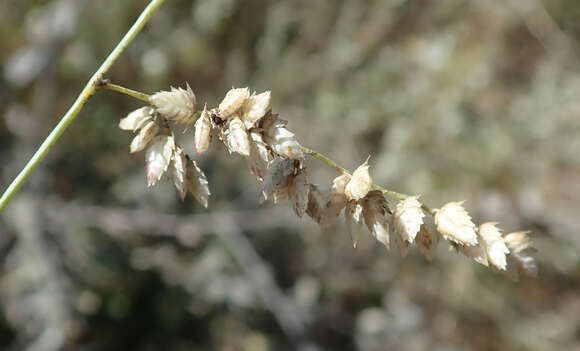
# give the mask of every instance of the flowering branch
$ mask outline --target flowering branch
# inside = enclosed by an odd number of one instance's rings
[[[101,80],[125,49],[133,40],[152,16],[165,0],[152,0],[144,10],[129,30],[89,80],[73,104],[21,171],[5,191],[0,199],[0,212],[1,212],[44,158],[49,151],[76,117],[89,99],[96,91]]]
[[[393,191],[373,183],[369,171],[368,159],[352,173],[325,155],[299,144],[294,134],[287,127],[287,123],[270,110],[270,91],[250,94],[249,88],[231,89],[217,108],[208,109],[206,104],[202,111],[198,111],[196,98],[190,87],[176,88],[149,95],[106,82],[101,86],[146,101],[149,105],[132,112],[118,124],[121,129],[138,132],[130,146],[131,152],[146,150],[147,173],[148,186],[154,185],[165,173],[169,174],[182,198],[189,192],[206,208],[210,194],[208,182],[202,170],[175,142],[169,122],[190,126],[194,124],[194,143],[198,154],[208,150],[212,135],[217,135],[229,152],[241,154],[248,163],[250,170],[262,184],[260,202],[271,199],[276,203],[288,198],[297,216],[301,217],[306,214],[323,227],[327,226],[344,211],[345,221],[355,247],[364,222],[375,238],[389,249],[392,238],[402,254],[406,255],[411,245],[415,243],[425,257],[431,261],[436,243],[441,239],[447,240],[455,250],[483,265],[515,278],[520,274],[535,276],[538,272],[528,232],[514,232],[504,236],[493,221],[476,227],[461,202],[451,202],[438,209],[433,209],[418,201],[419,197]],[[314,185],[309,183],[303,160],[306,155],[316,158],[341,174],[334,179],[330,193],[324,194]],[[425,212],[434,217],[435,230],[429,229],[424,220]],[[385,196],[399,201],[392,212]]]

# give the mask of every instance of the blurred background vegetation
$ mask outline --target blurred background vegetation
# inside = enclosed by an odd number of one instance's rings
[[[456,0],[301,0],[291,1],[239,0],[168,0],[108,74],[111,81],[149,93],[189,83],[200,101],[214,106],[231,86],[249,86],[254,90],[273,90],[274,105],[304,145],[320,150],[352,170],[371,154],[371,171],[377,183],[402,192],[416,194],[435,207],[452,200],[463,200],[477,222],[498,220],[507,232],[531,228],[538,249],[540,278],[510,281],[440,245],[433,263],[426,261],[413,249],[406,259],[366,237],[355,251],[340,221],[328,230],[321,230],[308,218],[298,220],[287,206],[258,205],[258,186],[239,157],[230,157],[218,144],[198,159],[209,178],[212,197],[207,211],[190,198],[182,203],[168,180],[148,190],[145,183],[143,154],[129,155],[130,135],[117,129],[117,121],[140,103],[108,91],[95,95],[0,218],[0,349],[5,350],[446,350],[579,350],[580,340],[580,2],[573,0],[480,1]],[[72,102],[91,75],[146,5],[146,1],[21,0],[0,2],[0,183],[3,191]],[[314,182],[326,190],[334,174],[320,163],[308,162]],[[179,137],[189,153],[195,155],[189,133]]]

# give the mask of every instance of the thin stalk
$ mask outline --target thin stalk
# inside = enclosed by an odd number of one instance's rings
[[[333,168],[339,173],[344,174],[351,175],[348,170],[344,168],[339,165],[334,161],[325,155],[308,148],[303,146],[301,146],[301,150],[306,154],[313,157],[318,159],[325,163],[332,168]]]
[[[28,162],[5,191],[0,199],[0,213],[19,190],[27,179],[36,168],[71,123],[76,117],[89,99],[96,91],[101,80],[104,76],[126,48],[134,39],[158,8],[163,4],[165,0],[152,0],[138,18],[121,40],[90,79],[81,92],[73,104],[61,119],[57,125],[51,132]]]
[[[151,102],[150,101],[150,95],[137,91],[103,80],[97,84],[97,89],[102,89],[114,91],[127,95],[147,103]]]

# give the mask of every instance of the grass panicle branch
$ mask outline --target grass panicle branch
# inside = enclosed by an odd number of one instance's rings
[[[413,243],[428,260],[432,259],[435,246],[440,239],[447,240],[456,251],[479,263],[515,279],[520,274],[534,276],[537,272],[535,260],[531,255],[533,251],[527,232],[516,232],[503,236],[493,221],[476,226],[461,202],[451,202],[438,209],[433,209],[419,201],[419,197],[396,192],[373,183],[369,170],[368,159],[352,173],[324,154],[299,144],[294,134],[287,127],[287,122],[270,110],[270,91],[250,94],[249,88],[232,88],[217,107],[209,109],[205,103],[202,111],[197,111],[197,100],[189,86],[149,95],[106,82],[101,87],[122,93],[149,103],[149,105],[132,112],[120,121],[119,128],[137,133],[131,144],[131,152],[146,150],[147,175],[148,185],[153,185],[166,173],[173,181],[182,199],[189,192],[206,208],[210,194],[208,181],[203,172],[175,141],[168,121],[188,127],[194,125],[194,145],[199,154],[207,151],[212,134],[216,135],[230,153],[237,153],[246,159],[251,171],[262,184],[260,202],[271,199],[276,203],[288,199],[298,218],[306,214],[322,226],[327,226],[344,211],[345,222],[355,248],[364,223],[377,241],[389,248],[393,240],[404,257]],[[315,158],[340,174],[333,181],[332,189],[325,196],[316,186],[309,183],[306,168],[303,163],[305,156]],[[424,221],[424,212],[434,217],[435,229],[430,229]],[[391,210],[385,196],[398,201],[395,210]]]

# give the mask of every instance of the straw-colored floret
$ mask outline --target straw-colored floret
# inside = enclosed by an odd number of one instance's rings
[[[395,231],[404,242],[413,243],[423,223],[423,218],[425,215],[421,208],[421,204],[418,200],[418,196],[411,196],[399,202],[396,207],[394,215],[394,227]]]
[[[371,188],[372,184],[372,180],[369,171],[368,159],[353,172],[352,176],[345,188],[345,194],[348,200],[353,200],[357,201],[363,198],[367,195]]]
[[[509,254],[509,250],[504,241],[501,233],[495,222],[488,222],[480,225],[479,230],[480,237],[486,253],[487,257],[489,263],[498,269],[505,270],[507,265],[507,260],[506,255]]]
[[[171,87],[171,91],[161,91],[152,95],[150,99],[152,105],[158,113],[168,120],[185,125],[189,125],[194,122],[197,103],[195,95],[188,84],[186,88],[187,89]]]
[[[435,218],[435,224],[437,229],[443,236],[446,239],[461,245],[474,246],[478,244],[477,234],[475,230],[476,227],[468,213],[463,207],[461,202],[450,202],[437,211],[436,209]]]

